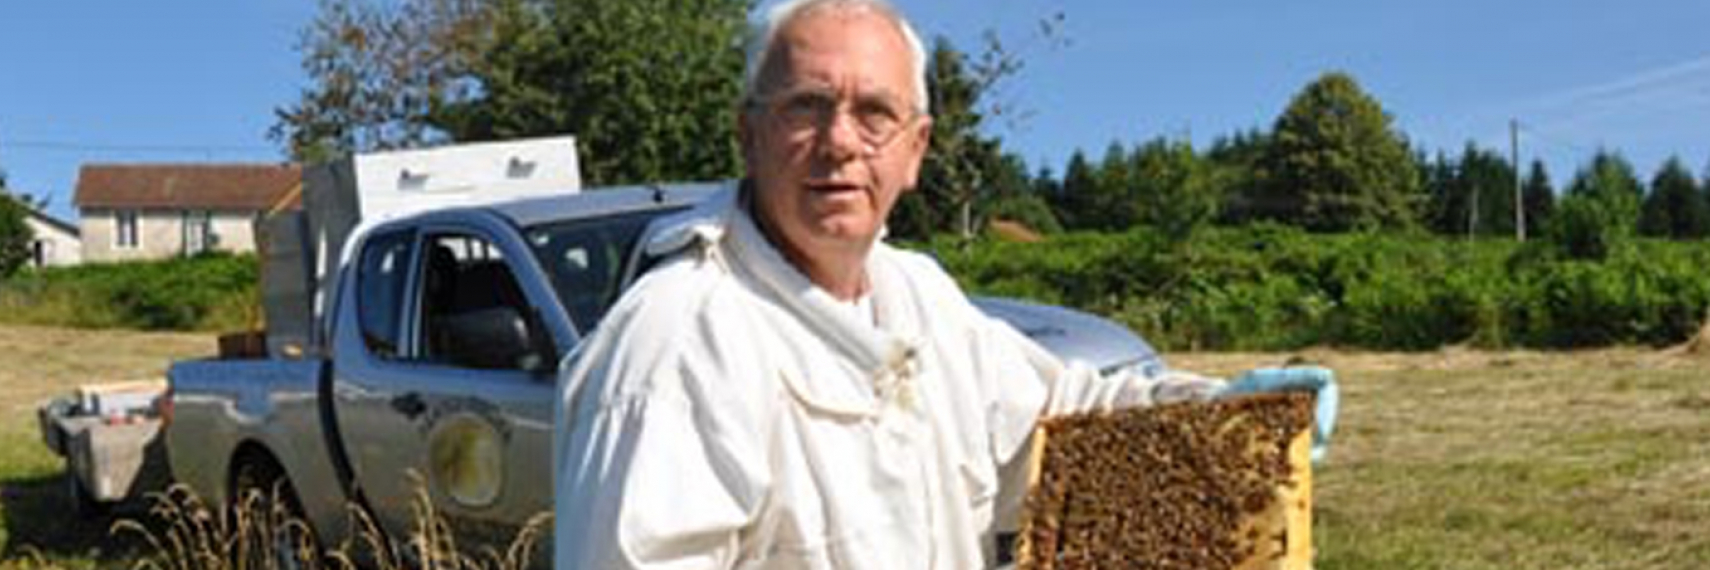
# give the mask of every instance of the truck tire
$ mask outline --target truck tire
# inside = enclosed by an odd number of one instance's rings
[[[266,541],[251,553],[251,559],[242,562],[253,568],[267,568],[281,570],[302,570],[322,567],[322,552],[315,533],[309,525],[297,494],[283,470],[274,459],[263,453],[250,453],[238,459],[232,476],[230,508],[249,508],[252,520],[265,520]]]

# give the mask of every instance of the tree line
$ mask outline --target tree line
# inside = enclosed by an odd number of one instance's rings
[[[1204,226],[1270,221],[1322,232],[1394,230],[1487,237],[1515,235],[1518,223],[1530,234],[1556,240],[1574,255],[1595,257],[1628,234],[1689,239],[1710,235],[1710,180],[1701,181],[1677,158],[1646,181],[1615,151],[1598,151],[1558,192],[1542,162],[1528,164],[1521,182],[1520,218],[1515,215],[1515,168],[1501,153],[1469,144],[1457,154],[1425,152],[1398,130],[1390,113],[1349,74],[1332,70],[1301,88],[1270,127],[1225,135],[1201,150],[1188,141],[1161,137],[1129,146],[1115,141],[1096,159],[1076,150],[1060,175],[1048,169],[1032,170],[985,127],[996,107],[986,99],[995,84],[1018,71],[1021,61],[994,41],[972,56],[940,37],[931,46],[929,80],[935,129],[918,191],[906,196],[892,219],[893,236],[921,239],[940,233],[972,234],[987,219],[1012,219],[1043,233],[1150,226],[1178,240]],[[749,0],[399,0],[322,0],[320,15],[304,30],[300,47],[310,83],[295,102],[280,108],[273,134],[299,160],[312,161],[347,152],[568,133],[578,136],[586,183],[594,186],[735,177],[741,173],[734,129]]]
[[[1544,163],[1535,159],[1521,171],[1502,153],[1469,142],[1458,154],[1418,150],[1393,126],[1390,115],[1347,74],[1331,71],[1303,88],[1269,130],[1252,130],[1218,138],[1202,152],[1186,141],[1157,138],[1130,148],[1114,142],[1097,161],[1078,151],[1071,156],[1060,179],[1048,171],[1039,172],[1031,185],[1049,198],[1061,227],[1109,231],[1140,225],[1154,226],[1176,236],[1204,224],[1235,225],[1256,221],[1272,221],[1322,232],[1383,229],[1425,231],[1448,236],[1489,237],[1533,236],[1556,240],[1579,257],[1599,257],[1611,241],[1630,235],[1686,240],[1710,237],[1710,170],[1700,181],[1679,157],[1670,158],[1648,179],[1642,179],[1630,162],[1613,150],[1598,150],[1558,191]]]
[[[1508,236],[1523,222],[1528,234],[1549,237],[1575,256],[1596,257],[1628,235],[1694,239],[1710,235],[1710,177],[1700,180],[1676,157],[1645,181],[1617,151],[1598,151],[1558,193],[1542,162],[1531,162],[1522,181],[1521,217],[1515,217],[1514,168],[1500,153],[1469,144],[1457,155],[1427,152],[1412,145],[1380,103],[1346,73],[1330,71],[1299,90],[1270,128],[1231,133],[1198,150],[1190,141],[1161,137],[1129,146],[1114,141],[1097,160],[1077,149],[1060,175],[1047,168],[1034,171],[985,127],[999,107],[987,99],[996,84],[1017,72],[1023,62],[994,39],[973,55],[938,37],[930,46],[928,77],[934,128],[918,191],[905,196],[891,222],[893,236],[921,240],[942,232],[970,236],[989,219],[1013,220],[1042,233],[1149,226],[1179,241],[1202,226],[1271,221],[1318,231],[1427,230],[1446,235]],[[322,0],[316,18],[302,30],[298,49],[309,81],[295,101],[279,107],[271,134],[296,161],[315,162],[345,153],[571,133],[577,135],[584,181],[593,186],[730,178],[741,175],[735,129],[749,0]],[[0,199],[0,271],[20,267],[27,235],[15,205]]]

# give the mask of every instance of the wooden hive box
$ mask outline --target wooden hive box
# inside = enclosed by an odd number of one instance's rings
[[[1306,570],[1311,568],[1311,478],[1310,451],[1313,403],[1310,393],[1256,395],[1208,402],[1171,404],[1106,413],[1088,413],[1046,419],[1035,431],[1028,493],[1016,554],[1019,570],[1046,570],[1096,568],[1133,568]]]

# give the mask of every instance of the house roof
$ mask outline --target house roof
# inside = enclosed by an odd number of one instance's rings
[[[300,195],[290,195],[301,181],[301,167],[291,163],[232,163],[228,164],[90,164],[80,168],[73,203],[79,208],[153,208],[231,210],[265,210],[273,208],[283,199],[288,199],[287,207],[300,207]]]
[[[80,237],[81,233],[80,228],[73,224],[54,217],[44,212],[39,211],[33,208],[26,208],[27,214],[32,218],[45,225],[55,228],[72,236],[76,237]]]
[[[80,228],[74,224],[54,217],[41,210],[37,209],[37,205],[12,189],[0,187],[0,196],[11,197],[22,206],[28,217],[36,220],[40,223],[75,236],[80,236]]]

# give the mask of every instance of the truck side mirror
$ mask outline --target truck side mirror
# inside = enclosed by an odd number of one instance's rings
[[[539,337],[543,332],[517,309],[510,306],[496,306],[443,317],[445,355],[455,365],[480,369],[546,371],[556,365],[549,350],[542,350],[541,346],[550,346],[550,342],[542,342]]]

